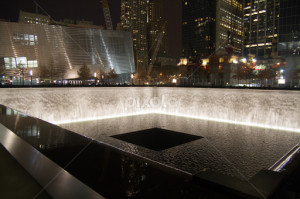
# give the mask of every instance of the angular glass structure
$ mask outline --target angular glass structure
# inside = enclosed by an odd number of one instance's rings
[[[20,23],[0,22],[0,63],[4,65],[7,70],[11,71],[15,68],[37,68],[41,66],[45,67],[50,71],[56,74],[57,77],[64,78],[73,78],[77,77],[77,71],[81,66],[85,64],[94,72],[99,70],[106,71],[114,70],[117,74],[129,74],[135,72],[132,39],[131,33],[127,32],[72,27],[52,25],[24,24]]]

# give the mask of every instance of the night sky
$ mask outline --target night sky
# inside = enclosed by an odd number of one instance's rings
[[[39,7],[39,13],[44,14],[49,14],[54,20],[58,20],[66,18],[68,19],[83,20],[93,21],[97,25],[104,25],[104,18],[102,10],[102,6],[100,0],[87,0],[83,1],[65,0],[35,0],[42,8],[41,10]],[[169,54],[176,58],[180,58],[181,46],[181,0],[163,0],[163,17],[168,20],[167,27],[168,40],[169,48]],[[5,19],[9,21],[16,22],[18,21],[18,16],[20,8],[21,10],[29,12],[35,12],[36,8],[35,4],[33,0],[6,0],[0,2],[0,19]],[[120,0],[108,0],[113,24],[114,28],[119,21],[120,23]]]

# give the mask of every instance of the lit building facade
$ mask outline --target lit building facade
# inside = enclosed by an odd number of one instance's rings
[[[35,13],[26,12],[21,10],[20,9],[19,16],[19,23],[23,23],[38,24],[49,24],[50,22],[50,16],[46,16],[41,14]]]
[[[182,17],[182,37],[183,57],[192,58],[195,54],[199,54],[202,57],[208,56],[210,54],[214,51],[216,38],[215,39],[216,33],[215,35],[216,25],[216,1],[212,1],[208,0],[202,1],[197,0],[195,1],[191,1],[185,0],[187,1],[183,1],[182,10],[183,8]]]
[[[300,56],[300,5],[300,1],[288,0],[281,0],[280,3],[280,8],[279,29],[279,33],[278,52],[279,56],[287,57],[288,56]]]
[[[216,47],[220,53],[217,52],[217,54],[224,54],[224,52],[232,53],[236,55],[241,55],[243,42],[242,43],[243,33],[243,27],[242,8],[242,4],[235,0],[217,0],[216,29]]]
[[[147,11],[148,5],[147,0],[121,0],[121,30],[132,32],[133,48],[135,55],[136,70],[138,78],[140,77],[144,77],[146,74],[148,63],[148,52],[147,29]]]
[[[229,53],[240,54],[242,50],[242,5],[236,0],[184,0],[182,7],[183,11],[182,15],[182,36],[183,56],[187,58],[191,58],[196,55],[202,58],[206,58],[212,54],[225,54],[228,46],[233,50]]]
[[[55,78],[76,78],[78,69],[85,64],[90,68],[92,72],[113,70],[118,74],[130,74],[135,72],[131,33],[127,32],[114,31],[95,29],[79,28],[51,25],[42,25],[19,23],[0,22],[0,64],[5,66],[6,72],[8,76],[15,76],[16,70],[22,68],[36,70],[41,67],[46,67],[51,73],[55,74]]]
[[[258,1],[254,0],[243,0],[244,14],[244,33],[245,31],[244,40],[244,47],[243,52],[244,56],[250,55],[259,58],[268,58],[277,56],[277,49],[279,29],[279,16],[280,0],[262,0]]]
[[[148,14],[147,18],[148,28],[148,36],[147,34],[148,40],[148,46],[150,59],[154,51],[157,45],[158,45],[159,45],[159,49],[158,54],[161,55],[166,55],[167,53],[167,36],[163,26],[164,26],[166,19],[165,21],[162,17],[162,0],[150,0],[146,3],[148,3],[148,8],[147,10]],[[157,44],[158,39],[161,32],[164,34],[162,39],[159,44]]]
[[[285,67],[281,68],[282,74],[282,82],[284,79],[284,84],[287,86],[300,88],[300,11],[299,13],[300,7],[300,1],[288,0],[280,0],[280,7],[279,30],[278,54],[278,56],[285,58],[286,63]]]

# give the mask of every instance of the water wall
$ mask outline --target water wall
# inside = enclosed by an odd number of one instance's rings
[[[181,88],[158,88],[158,96],[173,97],[171,98],[177,99],[177,105],[161,108],[162,112],[191,117],[234,123],[244,124],[279,129],[293,130],[300,132],[300,91],[266,90],[231,89]]]
[[[94,88],[91,87],[87,88],[4,88],[0,89],[0,103],[4,105],[38,118],[57,124],[62,123],[90,120],[108,118],[118,116],[145,114],[149,113],[166,114],[203,119],[265,127],[279,129],[285,129],[293,131],[300,132],[300,91],[294,91],[253,90],[243,89],[221,89],[199,88],[182,88],[172,87],[168,88],[146,87],[117,87],[113,88],[105,87]]]

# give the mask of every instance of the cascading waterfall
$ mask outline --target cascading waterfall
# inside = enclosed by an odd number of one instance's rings
[[[194,174],[208,168],[220,173],[237,177],[243,180],[252,176],[262,169],[269,168],[273,165],[293,147],[299,143],[300,92],[294,91],[274,91],[239,89],[227,89],[160,87],[99,87],[95,88],[44,88],[0,89],[0,104],[7,106],[24,113],[59,125],[64,128],[110,146],[147,159],[190,174]],[[198,140],[157,152],[115,139],[111,136],[153,128],[159,128],[204,137]],[[9,115],[10,109],[2,109],[4,115]]]
[[[92,120],[143,114],[151,113],[172,115],[202,119],[255,126],[300,132],[300,92],[296,91],[258,90],[236,89],[183,88],[173,88],[147,87],[141,88],[128,87],[124,88],[41,88],[1,89],[0,103],[30,115],[56,124],[80,121]]]

